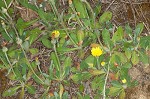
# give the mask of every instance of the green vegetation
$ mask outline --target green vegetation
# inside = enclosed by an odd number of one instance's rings
[[[150,47],[149,36],[141,36],[144,27],[143,23],[138,23],[136,27],[132,28],[128,25],[122,26],[114,26],[111,20],[113,15],[109,10],[98,16],[101,11],[101,4],[97,4],[93,9],[87,0],[69,0],[69,4],[66,11],[61,11],[57,5],[58,0],[48,0],[44,2],[42,8],[33,3],[28,3],[28,0],[0,0],[0,18],[1,22],[0,31],[3,42],[8,43],[1,45],[0,54],[0,70],[8,70],[6,75],[11,81],[16,83],[15,84],[2,92],[2,97],[13,96],[11,95],[19,94],[20,99],[23,99],[27,93],[33,95],[37,94],[38,91],[35,86],[39,86],[44,89],[43,93],[40,96],[41,99],[66,99],[70,97],[74,98],[83,99],[90,99],[91,96],[95,99],[101,99],[99,98],[107,99],[118,96],[121,99],[125,99],[125,89],[129,87],[133,87],[137,85],[137,81],[133,81],[128,74],[128,70],[133,66],[141,62],[147,67],[149,62],[148,57],[149,57],[146,53]],[[19,8],[19,6],[24,8],[33,10],[37,15],[37,17],[31,20],[27,21],[18,15],[19,16],[13,17],[17,7]],[[37,45],[36,42],[40,42],[40,44],[48,50],[50,50],[50,53],[48,53],[48,61],[46,65],[46,69],[45,71],[42,62],[37,55],[41,52],[39,48],[33,47],[33,45]],[[74,96],[71,96],[71,93],[68,88],[71,88],[73,84],[77,85],[75,89],[76,91]],[[44,25],[44,29],[37,27],[29,28],[36,24]],[[48,11],[44,11],[44,4],[50,5],[50,9]]]

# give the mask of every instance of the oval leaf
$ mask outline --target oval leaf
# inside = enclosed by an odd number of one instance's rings
[[[99,22],[102,23],[109,21],[112,17],[112,12],[108,11],[104,12],[100,17]]]
[[[10,88],[7,90],[3,92],[2,96],[5,97],[14,95],[16,92],[21,86],[16,86],[11,88]]]
[[[139,62],[139,58],[137,53],[135,52],[137,51],[133,51],[131,61],[133,64],[134,65],[138,64]]]

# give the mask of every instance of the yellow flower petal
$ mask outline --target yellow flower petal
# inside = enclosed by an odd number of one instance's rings
[[[127,82],[125,78],[122,80],[122,83],[126,83]]]
[[[102,55],[102,49],[101,51],[100,47],[94,47],[96,48],[92,48],[91,53],[93,56],[98,57],[101,55]]]
[[[54,30],[51,35],[53,39],[54,38],[58,38],[60,34],[59,31],[55,30]]]
[[[105,66],[105,62],[101,62],[101,66]]]

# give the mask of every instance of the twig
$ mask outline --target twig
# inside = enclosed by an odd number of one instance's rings
[[[134,7],[131,1],[129,0],[128,0],[130,3],[130,7],[131,7],[134,18],[134,24],[136,27],[136,19],[135,12],[133,7]]]
[[[115,1],[116,0],[113,0],[106,9],[105,11],[107,11],[110,7]]]

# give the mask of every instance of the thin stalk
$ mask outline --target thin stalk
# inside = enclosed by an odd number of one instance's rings
[[[2,57],[0,56],[1,61],[2,61],[6,68],[9,68],[5,62],[4,61]]]
[[[53,44],[54,48],[53,46],[55,54],[57,59],[58,65],[58,67],[57,67],[59,71],[61,72],[60,61],[57,53],[56,46],[57,45]],[[62,73],[60,73],[60,74],[61,74]]]
[[[37,76],[30,63],[26,55],[26,52],[24,50],[22,45],[20,43],[21,48],[23,52],[27,62],[28,62],[29,66],[29,67],[33,73],[42,83],[43,84],[44,84],[43,80]]]
[[[2,0],[4,3],[6,7],[7,9],[8,7],[8,6],[5,0]]]
[[[106,86],[109,73],[110,69],[110,60],[109,60],[107,72],[105,79],[103,90],[103,99],[106,99]],[[110,52],[110,56],[111,58],[111,54]]]
[[[21,88],[20,99],[24,99],[24,92],[25,88],[24,83],[20,85],[23,87]]]
[[[98,69],[100,70],[100,68],[99,57],[96,57]]]
[[[8,62],[11,67],[11,69],[15,76],[17,75],[15,73],[13,67],[8,57],[6,52],[4,52],[6,58]]]
[[[45,78],[40,68],[40,65],[37,65],[40,72],[43,77]]]
[[[41,99],[45,99],[43,98],[45,94],[46,95],[49,90],[50,86],[48,87],[47,88],[45,92],[44,92],[40,98]]]
[[[12,41],[13,41],[12,37],[10,36],[5,27],[3,27],[3,28],[5,32]]]

